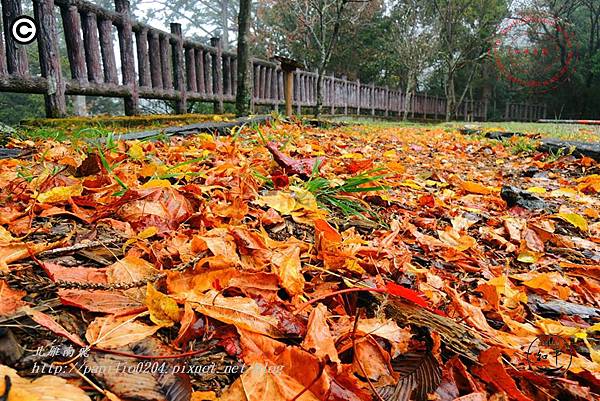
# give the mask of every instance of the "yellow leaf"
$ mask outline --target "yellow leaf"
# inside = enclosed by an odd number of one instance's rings
[[[126,248],[131,244],[141,239],[146,239],[151,237],[157,234],[158,230],[158,228],[154,226],[150,226],[145,229],[139,233],[133,238],[128,239],[124,244],[122,249],[124,254]]]
[[[43,203],[50,203],[67,201],[69,199],[73,196],[77,196],[81,195],[84,187],[80,184],[74,184],[76,185],[67,186],[55,187],[46,192],[39,194],[37,198],[38,202]]]
[[[214,140],[213,136],[209,134],[205,133],[200,133],[194,136],[202,142],[213,142]]]
[[[142,166],[142,167],[139,174],[143,177],[148,177],[152,176],[156,173],[158,166],[155,164],[151,163],[147,163]]]
[[[290,295],[298,295],[303,293],[305,281],[302,272],[300,258],[300,247],[296,245],[284,250],[273,254],[272,259],[273,266],[275,266],[282,286]]]
[[[0,364],[0,394],[3,394],[2,400],[9,401],[90,401],[90,399],[83,390],[78,387],[68,383],[65,379],[54,375],[45,375],[32,380],[20,377],[15,370]],[[10,377],[11,388],[7,391],[5,383],[5,377]]]
[[[292,196],[292,195],[286,192],[279,191],[272,195],[267,195],[259,197],[256,201],[257,204],[261,206],[268,206],[274,209],[283,215],[288,215],[295,209],[296,205],[296,200]]]
[[[150,226],[148,227],[139,233],[138,233],[137,237],[140,239],[144,239],[149,238],[157,234],[158,230],[159,229],[155,226]]]
[[[128,155],[133,159],[136,160],[140,160],[144,158],[145,154],[142,147],[139,142],[136,141],[131,143],[128,151]]]
[[[217,401],[218,399],[216,393],[213,391],[196,391],[192,393],[192,396],[190,401]]]
[[[359,153],[348,153],[341,155],[341,158],[344,159],[362,159],[363,157],[363,155]]]
[[[295,210],[302,209],[310,211],[318,211],[318,205],[315,196],[309,191],[303,188],[295,187],[292,186],[291,188],[294,194],[294,197],[296,201],[296,205]]]
[[[563,220],[569,223],[583,231],[588,231],[588,225],[586,219],[582,216],[576,213],[559,213],[554,216]]]
[[[527,249],[522,249],[517,258],[517,260],[523,263],[526,263],[531,264],[535,263],[539,260],[540,254],[534,252]]]
[[[344,267],[349,270],[353,272],[355,272],[362,275],[367,273],[360,265],[355,259],[349,258],[345,260],[345,262]]]
[[[405,180],[397,184],[400,186],[408,187],[419,190],[423,188],[423,187],[413,180]]]
[[[470,181],[462,181],[460,184],[461,188],[467,192],[471,193],[478,194],[486,195],[492,193],[492,189],[478,183]]]
[[[577,334],[581,330],[577,327],[571,327],[565,326],[558,322],[551,319],[544,318],[540,318],[536,320],[535,324],[542,329],[544,334],[551,335],[558,335],[564,337],[571,337]]]
[[[554,190],[550,193],[551,196],[556,197],[564,196],[567,197],[571,197],[575,196],[579,193],[576,189],[565,187]]]
[[[547,192],[545,188],[541,187],[538,187],[534,186],[529,188],[528,187],[527,191],[532,193],[543,194]]]
[[[170,181],[165,179],[153,179],[140,186],[143,188],[155,188],[160,187],[164,188],[168,187],[172,187],[172,185]]]
[[[582,339],[586,345],[587,346],[590,353],[591,358],[594,363],[600,364],[600,351],[597,350],[595,346],[594,348],[590,343],[587,338]]]
[[[0,243],[3,242],[12,242],[17,240],[18,239],[14,238],[10,232],[4,228],[5,227],[0,226]]]
[[[383,153],[383,155],[384,157],[389,158],[397,158],[397,154],[396,154],[395,150],[389,150]]]
[[[528,287],[536,289],[541,289],[547,292],[551,291],[553,289],[554,285],[549,275],[542,273],[535,276],[532,280],[524,281],[522,284]]]
[[[405,168],[403,164],[396,162],[391,161],[385,164],[388,170],[395,173],[400,174],[404,173],[406,169]]]
[[[148,282],[147,287],[146,304],[149,310],[151,321],[160,326],[165,327],[170,327],[180,320],[180,312],[177,303],[170,297],[156,290],[152,284]]]

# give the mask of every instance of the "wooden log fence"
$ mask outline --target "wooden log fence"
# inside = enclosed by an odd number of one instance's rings
[[[545,104],[512,103],[507,101],[505,108],[503,119],[507,121],[536,121],[540,119],[545,119],[547,111]]]
[[[173,101],[175,113],[185,113],[192,101],[213,102],[215,113],[223,113],[225,103],[234,103],[237,87],[236,54],[222,49],[220,38],[212,38],[210,46],[184,38],[179,24],[171,24],[169,33],[131,19],[129,0],[114,0],[114,10],[108,10],[83,0],[31,0],[38,29],[37,43],[39,58],[39,69],[28,59],[26,46],[18,45],[8,32],[11,22],[23,12],[22,0],[1,0],[4,33],[0,45],[0,91],[44,94],[47,117],[58,117],[66,115],[66,95],[102,96],[123,98],[125,115],[139,114],[139,99],[159,99]],[[405,112],[406,94],[399,90],[328,75],[323,78],[322,91],[323,109],[326,114],[353,114],[392,117],[399,117]],[[285,104],[284,90],[284,74],[278,61],[253,59],[252,76],[252,103],[254,107],[263,106],[279,109]],[[297,69],[293,74],[294,88],[292,102],[298,114],[315,106],[317,101],[317,73]],[[440,119],[445,117],[446,99],[418,92],[410,100],[407,111],[411,117]],[[505,118],[513,120],[536,120],[545,116],[545,105],[507,104]],[[487,104],[481,101],[464,101],[456,113],[457,117],[467,120],[486,120]],[[61,64],[60,43],[64,43],[67,49],[68,69]],[[63,42],[58,39],[59,32],[63,32]],[[63,25],[58,29],[57,22]]]

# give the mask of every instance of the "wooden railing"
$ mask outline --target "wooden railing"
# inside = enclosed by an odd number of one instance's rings
[[[186,113],[190,101],[214,102],[215,113],[223,112],[224,103],[234,101],[237,85],[237,66],[235,53],[223,51],[219,38],[213,38],[209,46],[182,37],[181,24],[172,23],[169,33],[132,20],[128,0],[115,0],[115,10],[108,10],[82,0],[32,0],[39,33],[37,39],[40,74],[30,73],[39,69],[28,60],[26,48],[17,44],[8,32],[11,20],[23,13],[22,0],[1,0],[4,25],[4,42],[0,41],[0,91],[36,93],[45,95],[46,114],[50,117],[66,115],[66,95],[86,95],[124,98],[125,115],[138,114],[140,98],[169,100],[174,101],[175,113]],[[323,81],[323,104],[326,112],[333,114],[360,114],[398,116],[404,112],[405,95],[402,91],[326,75]],[[253,59],[253,105],[264,105],[277,109],[284,103],[283,74],[279,62]],[[294,73],[293,103],[299,114],[303,107],[311,107],[316,105],[316,73],[300,70]],[[411,117],[442,118],[445,114],[446,102],[444,98],[419,93],[412,97],[407,110]],[[487,104],[480,101],[462,102],[456,114],[459,118],[485,120],[487,113]],[[68,60],[68,72],[63,70],[60,54],[60,42],[66,45]],[[511,113],[514,119],[528,118],[529,114]],[[61,16],[62,30],[57,29],[57,15]],[[59,40],[58,31],[63,32],[64,41]],[[118,39],[118,48],[114,42],[115,35]]]
[[[505,106],[504,116],[504,120],[509,121],[536,121],[540,119],[545,119],[547,111],[545,104],[512,103],[508,101]]]

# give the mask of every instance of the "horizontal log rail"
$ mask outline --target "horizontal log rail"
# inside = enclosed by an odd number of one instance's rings
[[[545,104],[514,103],[507,102],[505,106],[504,116],[504,120],[509,121],[536,121],[540,119],[545,119],[547,111]]]
[[[213,102],[215,113],[223,112],[224,103],[234,102],[237,88],[237,71],[236,54],[223,50],[219,38],[213,38],[210,46],[184,38],[179,24],[171,24],[169,33],[132,19],[128,0],[115,0],[115,10],[108,10],[83,0],[31,0],[38,27],[37,47],[39,58],[39,67],[28,59],[26,47],[16,43],[8,33],[10,22],[17,16],[22,14],[23,6],[20,0],[1,0],[5,36],[0,42],[0,91],[44,94],[47,117],[60,117],[66,114],[66,95],[118,97],[124,99],[125,115],[139,114],[139,99],[159,99],[173,101],[176,113],[186,113],[190,101]],[[399,116],[405,113],[412,117],[431,118],[443,118],[446,112],[446,99],[417,92],[406,101],[406,94],[397,89],[349,80],[345,77],[325,76],[322,82],[322,95],[324,111],[329,114],[359,114],[389,116]],[[284,104],[284,75],[280,63],[254,58],[252,62],[252,106],[262,105],[277,109]],[[317,102],[317,73],[297,69],[293,74],[293,104],[299,114],[306,108],[315,106]],[[507,104],[505,118],[516,120],[536,120],[545,117],[545,105]],[[454,115],[465,120],[485,120],[488,112],[486,101],[464,101]],[[68,68],[61,61],[61,42],[67,48]],[[59,31],[64,37],[59,41]]]

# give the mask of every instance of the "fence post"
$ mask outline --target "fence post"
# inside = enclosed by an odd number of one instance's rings
[[[342,75],[343,85],[343,89],[342,93],[343,99],[344,115],[348,115],[348,103],[349,99],[348,84],[347,76],[346,75]]]
[[[335,115],[335,114],[336,106],[335,108],[336,102],[335,79],[335,75],[333,74],[332,73],[331,78],[329,96],[331,104],[331,115]]]
[[[301,102],[303,98],[302,94],[304,83],[303,85],[303,80],[300,74],[298,73],[294,73],[295,87],[294,94],[295,92],[296,102],[296,113],[298,116],[301,115]]]
[[[357,110],[356,114],[359,115],[360,115],[361,111],[361,84],[359,79],[356,80],[357,90],[357,97],[356,95],[357,101]]]
[[[176,43],[172,44],[172,53],[174,76],[174,84],[175,90],[179,92],[175,105],[175,112],[178,114],[185,114],[187,111],[187,97],[184,70],[183,40],[181,24],[177,23],[171,23],[170,26],[171,33],[176,37]]]
[[[404,102],[403,101],[402,90],[399,86],[397,90],[398,96],[398,118],[401,119],[402,119],[403,110],[403,106]]]
[[[375,86],[373,82],[370,86],[370,99],[371,115],[374,116],[375,114]]]
[[[227,56],[223,57],[223,93],[228,96],[232,94],[231,70],[231,60],[230,56]]]
[[[82,12],[82,22],[86,63],[88,71],[88,80],[97,83],[102,83],[102,73],[100,57],[99,41],[97,21],[97,17],[95,13],[91,12]]]
[[[161,64],[160,37],[158,32],[154,30],[151,30],[149,36],[149,50],[150,72],[151,83],[153,88],[163,89],[162,69]]]
[[[64,28],[65,39],[72,78],[82,83],[87,82],[87,78],[85,60],[85,54],[81,32],[82,31],[80,15],[76,6],[72,5],[65,7],[61,7],[61,12]]]
[[[173,78],[171,66],[171,59],[169,58],[170,42],[169,37],[163,34],[159,36],[159,43],[160,61],[163,89],[168,90],[173,90]]]
[[[388,117],[389,115],[389,89],[388,85],[385,86],[384,95],[385,109],[384,113],[385,117]]]
[[[217,97],[217,99],[214,103],[214,114],[222,114],[224,110],[223,107],[223,89],[222,66],[222,45],[220,37],[212,37],[211,40],[211,46],[216,47],[216,55],[213,56],[212,67],[214,83],[213,86],[214,93]]]
[[[100,43],[104,75],[104,82],[114,84],[118,84],[116,61],[114,51],[114,47],[112,35],[112,21],[107,19],[99,18],[98,25]]]
[[[22,75],[28,75],[29,71],[27,58],[26,47],[24,46],[17,45],[10,33],[10,28],[12,21],[23,14],[20,0],[1,0],[2,7],[4,36],[6,46],[7,68],[9,74]]]
[[[65,84],[62,77],[59,52],[56,31],[56,26],[54,12],[54,0],[34,0],[34,15],[39,25],[40,32],[37,40],[40,59],[41,75],[47,79],[48,83],[48,92],[44,95],[45,99],[45,104],[46,116],[50,118],[66,116]]]
[[[148,35],[148,28],[144,27],[135,33],[136,37],[137,56],[138,60],[139,80],[139,87],[147,87],[151,86],[150,60],[149,56]]]
[[[135,73],[132,26],[130,16],[130,5],[129,0],[115,0],[115,10],[122,15],[122,23],[117,27],[118,31],[122,71],[123,80],[123,84],[129,86],[130,90],[130,95],[124,99],[125,111],[125,115],[135,115],[139,113],[138,105],[139,103],[139,98],[137,84],[135,77]]]
[[[186,76],[187,84],[187,89],[191,92],[197,92],[196,62],[195,53],[195,48],[189,47],[185,49]]]
[[[292,116],[293,112],[294,83],[295,76],[298,76],[294,73],[299,65],[292,60],[282,57],[276,57],[280,62],[280,67],[282,72],[283,78],[283,85],[285,104],[285,112],[288,117]],[[296,90],[296,94],[300,88],[299,81]],[[279,95],[275,96],[279,99]],[[299,99],[298,102],[299,105]]]

